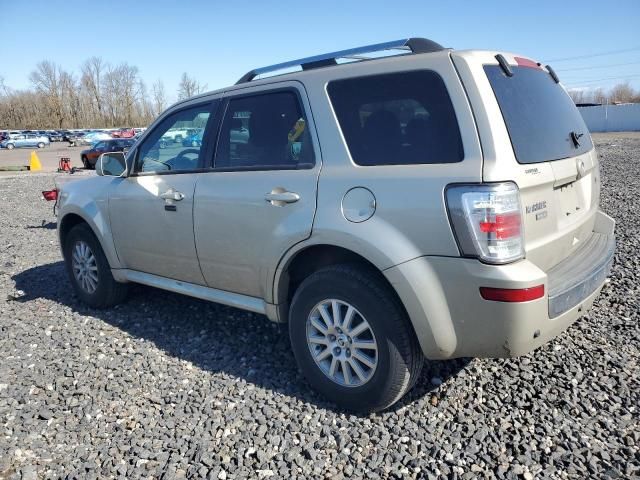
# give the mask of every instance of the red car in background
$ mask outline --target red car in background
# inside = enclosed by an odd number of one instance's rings
[[[115,138],[132,138],[135,136],[135,132],[133,128],[121,128],[111,133],[111,136]]]

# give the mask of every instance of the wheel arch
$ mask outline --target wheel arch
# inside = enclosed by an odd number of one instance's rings
[[[120,265],[112,243],[109,245],[105,245],[103,230],[97,227],[98,225],[81,214],[77,212],[70,212],[63,215],[58,222],[58,231],[60,247],[64,258],[64,244],[66,237],[72,228],[80,224],[86,224],[91,230],[98,241],[104,253],[111,268],[119,268]]]
[[[276,304],[278,320],[283,323],[288,321],[289,306],[292,298],[297,288],[303,280],[316,271],[325,267],[338,264],[355,264],[370,272],[381,280],[389,289],[402,307],[406,311],[398,293],[377,265],[362,254],[346,248],[330,244],[323,243],[304,246],[291,254],[282,261],[276,272],[274,283],[273,297]]]

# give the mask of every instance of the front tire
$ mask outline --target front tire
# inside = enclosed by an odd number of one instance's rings
[[[37,144],[37,146],[40,150],[41,149],[45,147],[45,144],[42,142],[41,142]]]
[[[9,150],[11,150],[15,148],[13,144],[7,144],[6,148]]]
[[[86,224],[80,224],[73,227],[66,236],[64,244],[64,256],[67,269],[73,288],[81,301],[94,308],[106,308],[122,302],[126,296],[128,288],[126,284],[116,282],[112,275],[110,266],[98,241],[90,227]]]
[[[289,331],[293,351],[300,370],[314,388],[336,404],[349,410],[366,413],[382,410],[392,405],[412,388],[419,376],[424,358],[404,308],[376,271],[354,265],[337,265],[321,269],[304,280],[296,291],[291,304],[289,320]]]

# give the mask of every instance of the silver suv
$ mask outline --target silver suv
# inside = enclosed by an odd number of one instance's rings
[[[408,39],[311,57],[251,71],[234,86],[179,102],[161,115],[128,153],[103,154],[97,165],[97,177],[67,184],[60,192],[59,236],[76,295],[93,307],[108,307],[124,300],[128,282],[136,282],[256,312],[288,325],[295,360],[311,385],[342,407],[362,411],[382,410],[400,399],[417,381],[424,360],[460,357],[510,357],[526,354],[558,335],[589,309],[605,281],[615,254],[614,221],[598,209],[600,186],[598,158],[584,122],[553,70],[525,57],[499,52],[450,50],[426,39]],[[202,143],[163,142],[169,131],[203,129]]]

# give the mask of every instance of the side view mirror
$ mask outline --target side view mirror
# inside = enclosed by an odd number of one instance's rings
[[[125,154],[122,152],[111,152],[100,155],[96,166],[96,173],[100,176],[105,176],[122,177],[126,175],[127,170],[127,166]]]

